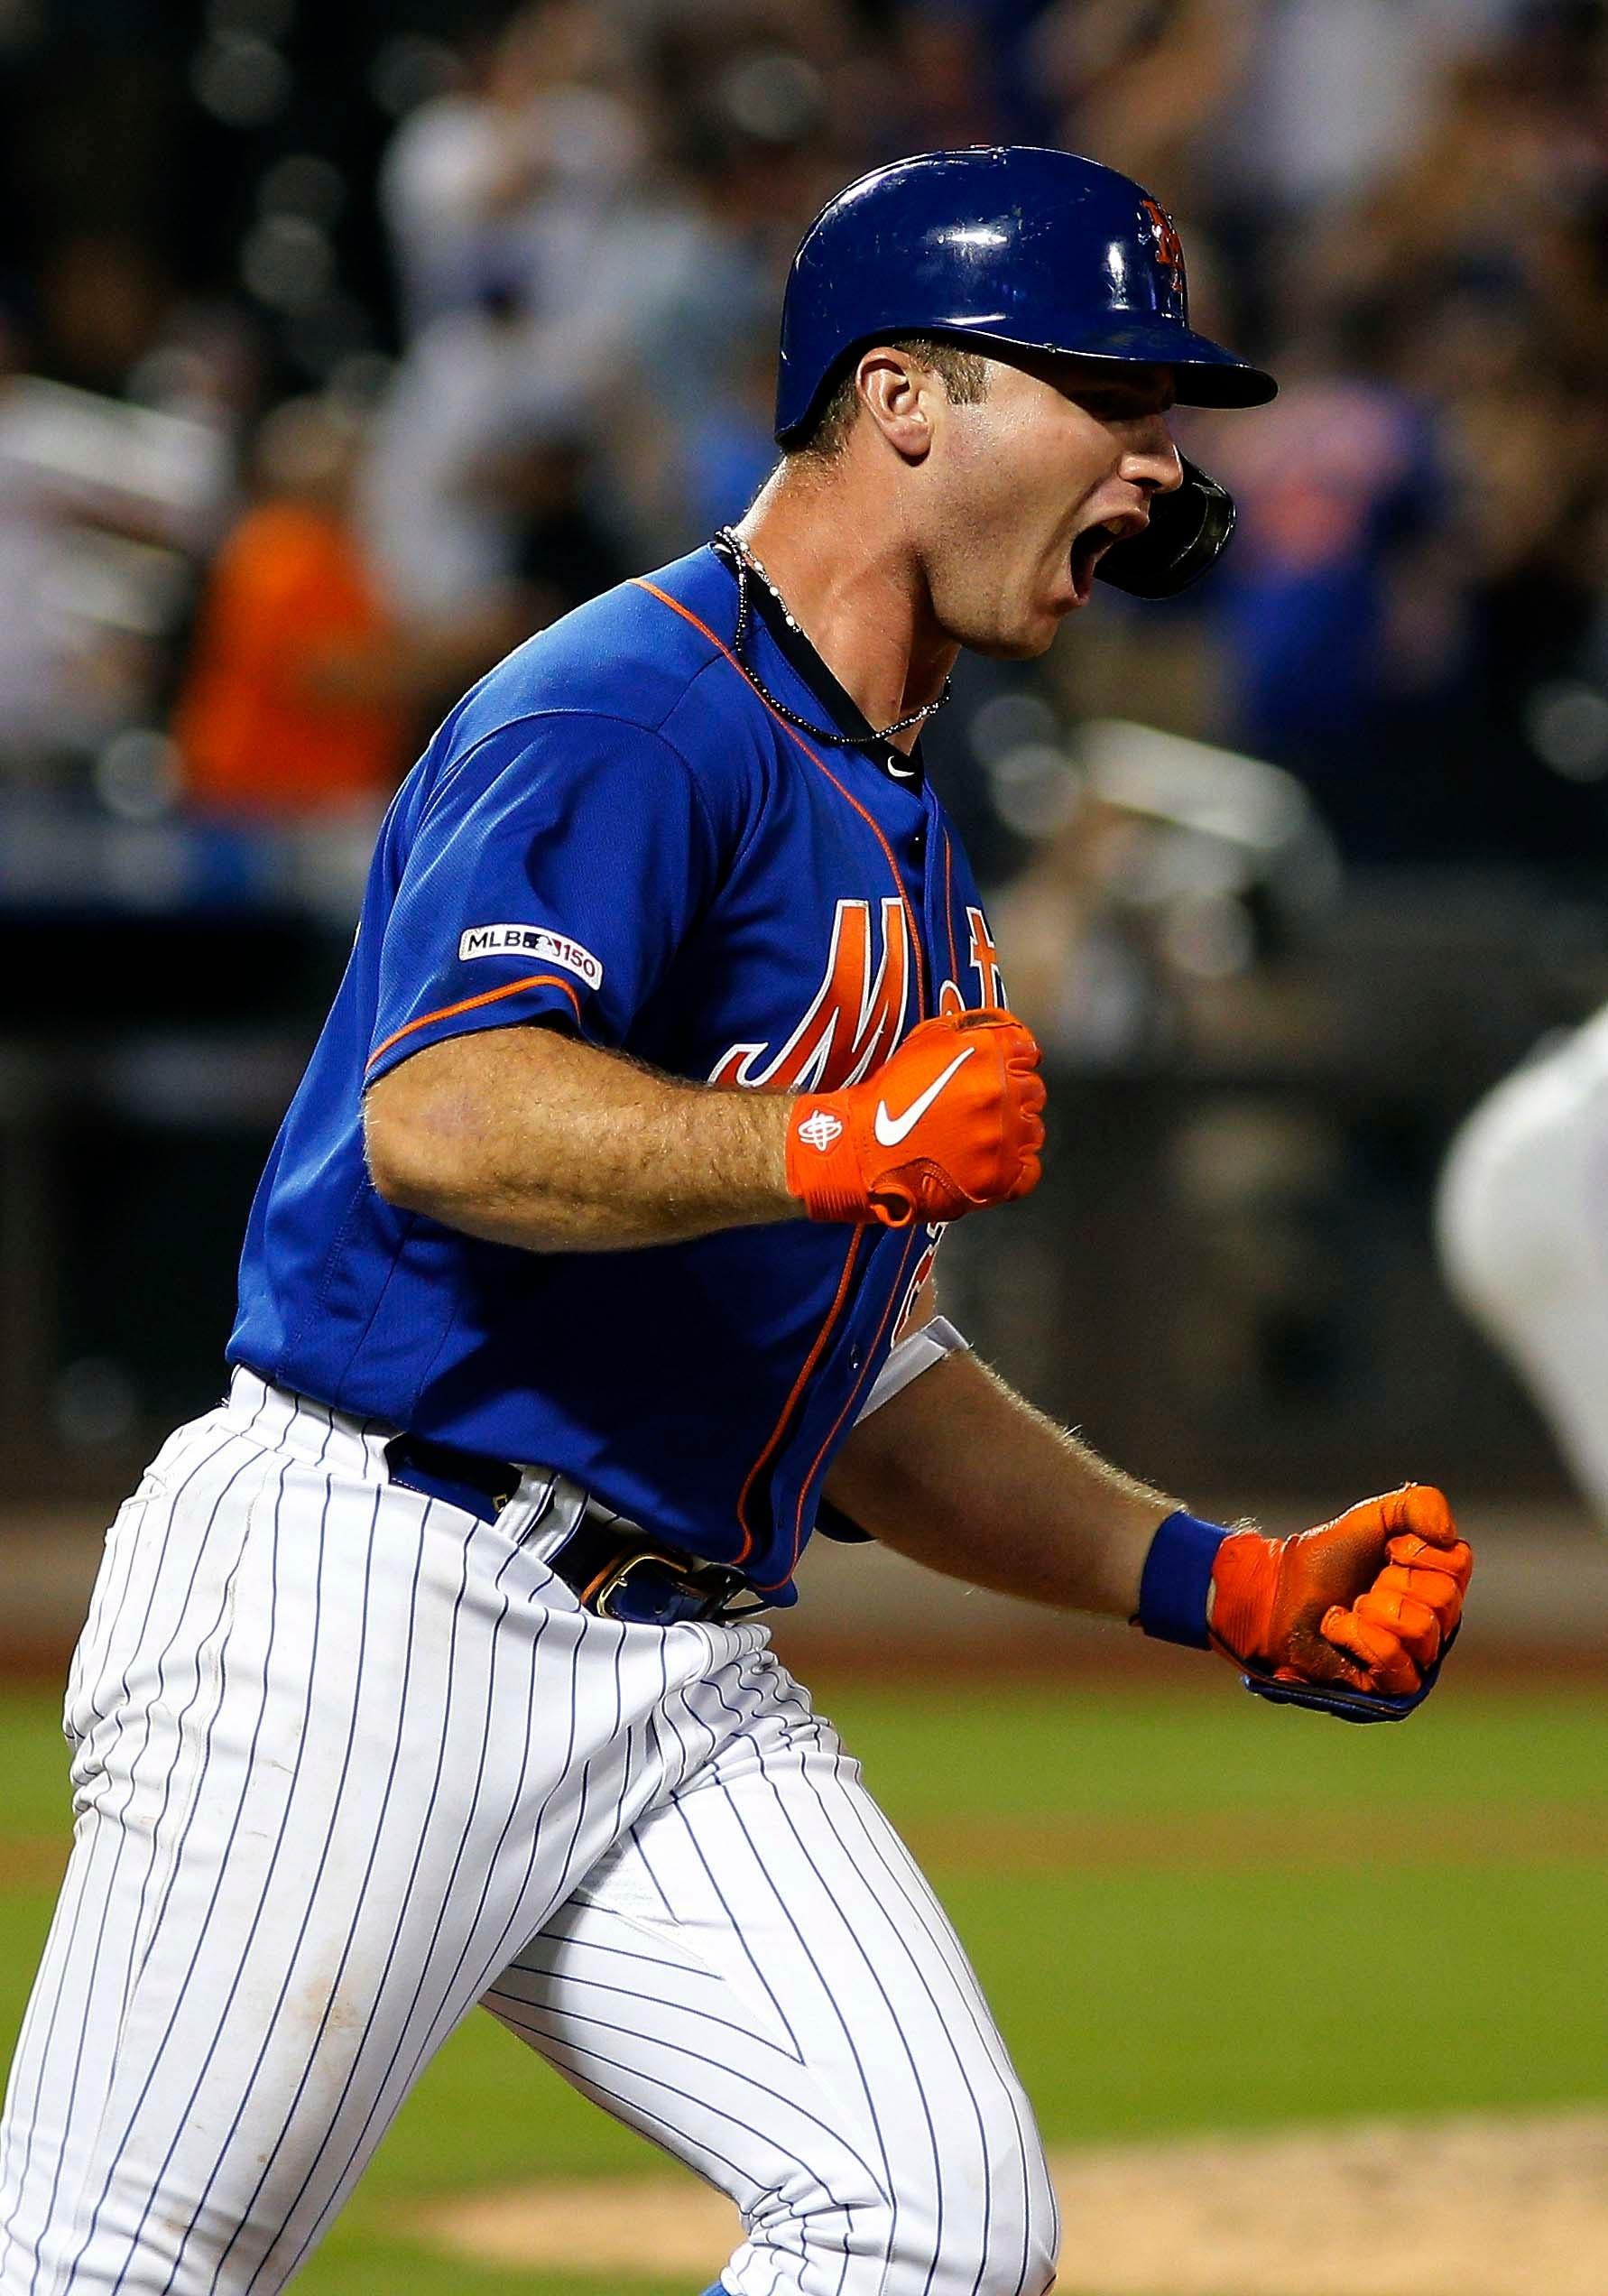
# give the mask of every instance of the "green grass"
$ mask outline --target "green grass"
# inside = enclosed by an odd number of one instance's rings
[[[61,1698],[41,1691],[32,1694],[0,1690],[0,1861],[5,1839],[22,1837],[40,1838],[65,1831],[70,1823],[70,1792],[68,1775],[69,1754],[60,1727]],[[5,1869],[0,1862],[0,1879]]]
[[[1608,2011],[1599,1977],[1603,1864],[1577,1855],[1440,1859],[1437,1819],[1608,1812],[1601,1716],[1587,1696],[1442,1695],[1405,1729],[1359,1730],[1258,1706],[1222,1681],[1223,1696],[947,1687],[929,1696],[842,1684],[820,1700],[864,1760],[868,1782],[898,1823],[946,1831],[932,1875],[975,1960],[1052,2143],[1194,2128],[1567,2102],[1608,2097]],[[431,2068],[391,2133],[347,2216],[297,2285],[313,2296],[550,2296],[598,2283],[487,2273],[427,2258],[398,2235],[396,2210],[422,2195],[541,2173],[600,2174],[663,2166],[485,2019],[473,2019]],[[1077,1819],[1294,1813],[1308,1831],[1314,1810],[1327,1813],[1353,1863],[1229,1865],[1170,1849],[1160,1863],[1077,1869]],[[66,1833],[65,1757],[50,1699],[0,1698],[0,1877],[6,1838]],[[0,2060],[7,2057],[50,1908],[38,1887],[0,1887]],[[1067,1871],[1012,1870],[992,1841],[980,1861],[966,1855],[966,1823],[1048,1819],[1070,1855]],[[633,2296],[691,2296],[679,2283],[642,2281]]]
[[[1068,1883],[1036,1875],[1002,1894],[971,1879],[945,1891],[1051,2142],[1200,2128],[1564,2101],[1608,2092],[1608,2020],[1588,1941],[1600,1923],[1603,1872],[1583,1866],[1552,1865],[1449,1879],[1428,1864],[1354,1875],[1174,1875],[1165,1887],[1143,1873]]]
[[[1214,1809],[1305,1810],[1314,1807],[1376,1813],[1563,1801],[1608,1808],[1600,1704],[1587,1694],[1458,1696],[1456,1678],[1405,1727],[1355,1727],[1266,1705],[1238,1691],[1220,1664],[1208,1679],[1223,1694],[1065,1691],[1053,1687],[984,1686],[975,1694],[945,1690],[925,1701],[911,1691],[830,1686],[817,1698],[861,1758],[868,1783],[901,1823],[943,1816],[955,1809],[1009,1816],[1087,1811],[1160,1814]]]

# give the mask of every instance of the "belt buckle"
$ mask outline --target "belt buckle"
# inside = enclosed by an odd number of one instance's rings
[[[624,1555],[608,1569],[591,1594],[591,1606],[598,1616],[619,1622],[619,1614],[611,1606],[613,1598],[631,1584],[633,1576],[645,1569],[655,1569],[668,1574],[671,1580],[689,1589],[693,1587],[693,1566],[655,1550],[646,1549]],[[643,1623],[626,1619],[619,1623]]]

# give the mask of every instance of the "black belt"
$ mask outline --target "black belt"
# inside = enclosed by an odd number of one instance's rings
[[[530,1469],[404,1432],[385,1446],[392,1481],[494,1522],[516,1493],[526,1473],[549,1477],[549,1489],[531,1526],[535,1530],[559,1508],[572,1515],[571,1528],[543,1560],[589,1611],[604,1617],[628,1623],[666,1625],[688,1620],[727,1621],[771,1606],[753,1596],[741,1572],[728,1566],[696,1558],[653,1538],[642,1525],[604,1505],[570,1477],[547,1468]]]

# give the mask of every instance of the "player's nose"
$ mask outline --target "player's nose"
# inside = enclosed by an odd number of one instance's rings
[[[1175,490],[1182,484],[1183,475],[1180,457],[1163,412],[1136,419],[1130,428],[1118,475],[1151,494],[1165,494]]]

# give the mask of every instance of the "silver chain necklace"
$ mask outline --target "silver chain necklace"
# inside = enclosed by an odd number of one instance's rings
[[[934,700],[881,728],[855,736],[812,724],[771,693],[744,653],[749,612],[748,579],[756,578],[769,593],[789,628],[809,644],[808,637],[748,543],[729,525],[717,529],[712,545],[730,558],[735,572],[738,591],[737,614],[732,650],[739,667],[768,705],[789,724],[829,745],[849,747],[887,741],[894,735],[923,723],[951,700],[953,680],[947,675],[941,691]]]

